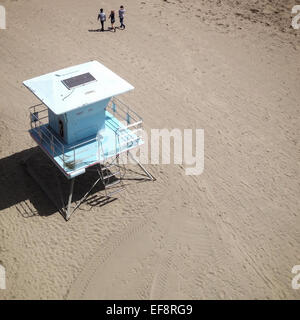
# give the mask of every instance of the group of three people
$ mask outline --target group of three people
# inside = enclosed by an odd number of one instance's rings
[[[120,28],[125,29],[124,20],[125,10],[123,5],[121,5],[119,10]],[[101,24],[101,31],[104,31],[104,23],[106,20],[106,15],[102,7],[98,16],[98,20],[100,20]],[[116,29],[114,25],[115,21],[115,11],[113,10],[111,10],[111,12],[109,16],[109,18],[111,22],[111,28],[115,33]]]

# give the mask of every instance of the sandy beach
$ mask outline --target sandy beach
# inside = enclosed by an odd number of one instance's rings
[[[0,211],[0,262],[6,269],[6,290],[0,290],[0,299],[300,299],[300,291],[291,287],[293,265],[300,265],[300,190],[299,184],[300,90],[300,31],[291,27],[293,0],[237,0],[186,0],[120,1],[42,0],[1,0],[0,4],[6,8],[7,30],[0,30]],[[34,152],[39,152],[29,135],[29,107],[39,101],[21,84],[24,80],[91,60],[98,60],[133,85],[135,90],[125,95],[125,100],[143,117],[146,129],[203,129],[205,134],[205,165],[202,175],[187,176],[183,165],[146,165],[157,180],[152,182],[133,183],[112,202],[102,207],[85,204],[66,222],[35,182],[25,171],[20,162]],[[117,10],[122,3],[126,7],[125,30],[98,32],[100,25],[96,18],[101,5],[108,14],[111,9]]]

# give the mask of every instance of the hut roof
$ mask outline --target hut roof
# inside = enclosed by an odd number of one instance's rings
[[[134,87],[126,81],[97,61],[91,61],[86,63],[52,72],[23,82],[24,85],[31,91],[50,109],[56,114],[62,114],[81,107],[87,105],[121,94],[134,89]]]

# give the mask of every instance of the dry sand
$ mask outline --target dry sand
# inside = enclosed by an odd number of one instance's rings
[[[7,30],[0,30],[0,203],[0,261],[6,268],[7,290],[0,290],[0,299],[64,299],[68,298],[123,299],[223,299],[276,299],[299,299],[300,291],[291,289],[292,267],[300,262],[299,174],[300,32],[290,28],[291,10],[296,1],[274,0],[252,1],[182,0],[126,1],[126,31],[98,33],[89,31],[99,29],[96,19],[100,4],[108,11],[119,6],[119,0],[103,1],[57,0],[2,0],[7,12]],[[67,224],[35,183],[24,171],[19,162],[31,153],[34,145],[27,132],[29,126],[28,107],[38,101],[21,85],[23,80],[48,72],[94,59],[98,60],[134,85],[136,90],[125,98],[145,120],[147,128],[201,128],[205,130],[205,169],[201,176],[187,176],[181,165],[148,165],[149,170],[158,178],[156,182],[137,183],[120,195],[118,200],[102,207],[82,206]]]

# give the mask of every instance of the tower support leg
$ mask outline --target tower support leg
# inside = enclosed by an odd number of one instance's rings
[[[139,166],[148,177],[151,181],[155,181],[157,179],[148,171],[147,170],[136,158],[132,155],[130,151],[129,150],[127,155],[129,155],[132,160]]]
[[[71,178],[71,183],[69,195],[67,208],[66,215],[66,220],[70,220],[69,219],[73,211],[71,211],[71,204],[73,195],[74,185],[75,178],[73,178],[72,180]]]

